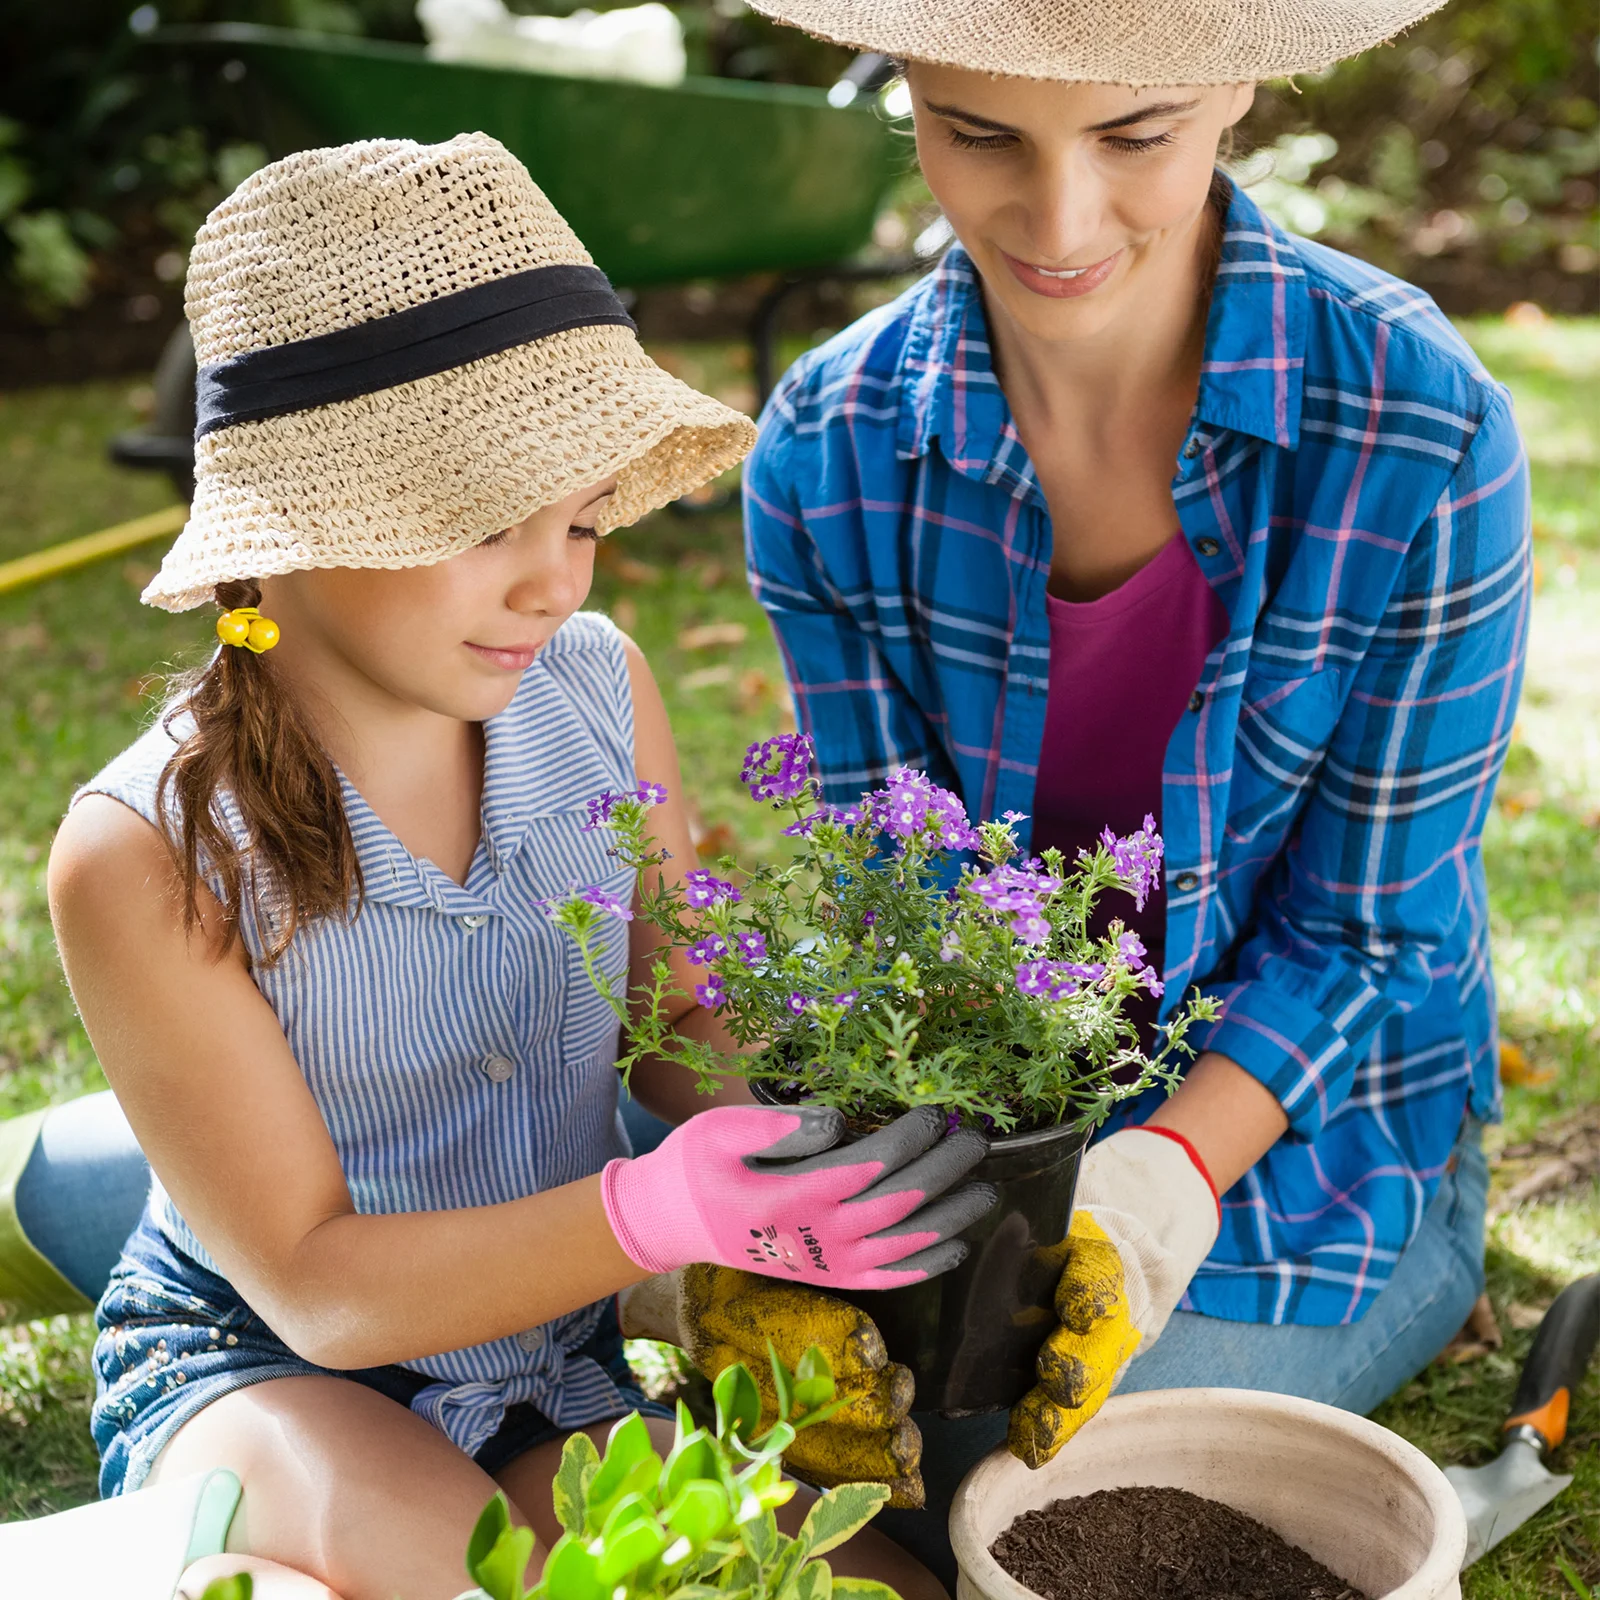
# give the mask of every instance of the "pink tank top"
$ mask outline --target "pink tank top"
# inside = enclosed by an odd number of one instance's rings
[[[1137,830],[1147,812],[1161,820],[1163,763],[1168,742],[1179,718],[1189,711],[1207,654],[1227,635],[1228,615],[1200,570],[1181,532],[1119,588],[1091,602],[1071,603],[1047,595],[1051,638],[1048,703],[1034,800],[1033,849],[1056,846],[1071,860],[1079,848],[1091,848],[1105,826],[1122,835]],[[1100,925],[1117,916],[1142,937],[1152,965],[1161,967],[1165,926],[1165,879],[1161,888],[1136,912],[1132,898],[1118,893],[1103,895],[1098,908]]]

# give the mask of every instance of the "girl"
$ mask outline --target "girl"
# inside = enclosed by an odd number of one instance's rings
[[[459,1591],[464,1540],[497,1482],[550,1546],[550,1481],[565,1436],[643,1404],[624,1363],[612,1299],[620,1288],[692,1261],[743,1263],[750,1228],[825,1227],[839,1279],[866,1287],[943,1269],[962,1249],[948,1239],[993,1198],[974,1185],[926,1205],[968,1171],[983,1147],[914,1117],[835,1158],[836,1118],[693,1100],[686,1077],[659,1062],[636,1079],[641,1100],[679,1126],[654,1153],[629,1161],[617,1114],[617,1030],[541,903],[584,885],[609,918],[609,976],[647,972],[652,945],[630,931],[626,880],[586,820],[586,801],[606,789],[660,797],[656,831],[676,875],[692,860],[666,714],[638,650],[583,604],[597,538],[710,479],[749,448],[749,422],[671,379],[642,354],[620,301],[521,166],[493,139],[467,134],[435,147],[383,140],[296,154],[253,175],[207,219],[194,247],[186,300],[199,358],[197,484],[191,520],[143,598],[174,611],[217,600],[220,649],[153,727],[77,796],[50,858],[50,898],[66,969],[85,1023],[158,1181],[98,1308],[96,1436],[105,1495],[221,1464],[245,1482],[230,1547],[252,1558],[261,1594],[426,1599]],[[862,1537],[852,1559],[910,1596],[938,1593],[927,1574],[881,1539]],[[715,1036],[716,1018],[696,1007],[677,1026]]]
[[[1086,1159],[1078,1203],[1113,1249],[1077,1253],[1057,1303],[1120,1307],[1053,1335],[1040,1386],[1009,1419],[1011,1447],[1031,1461],[1056,1451],[1120,1379],[1124,1389],[1218,1384],[1284,1390],[1365,1412],[1423,1367],[1459,1328],[1481,1287],[1486,1176],[1477,1128],[1497,1111],[1495,1023],[1480,833],[1510,736],[1523,662],[1529,587],[1528,479],[1509,399],[1423,294],[1345,255],[1278,230],[1216,166],[1260,79],[1314,70],[1396,33],[1439,0],[1130,0],[1116,6],[907,0],[752,0],[760,12],[904,64],[922,172],[958,240],[930,277],[795,365],[769,403],[745,478],[750,575],[775,624],[831,797],[848,797],[898,762],[928,769],[977,815],[1030,812],[1033,842],[1075,851],[1108,823],[1122,835],[1159,816],[1168,876],[1136,925],[1173,1003],[1196,984],[1223,1008],[1175,1097],[1123,1108]],[[925,1419],[929,1507],[1006,1431],[1006,1421]]]

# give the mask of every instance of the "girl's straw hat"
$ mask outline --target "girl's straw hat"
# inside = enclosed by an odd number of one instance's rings
[[[214,210],[196,235],[185,303],[199,363],[194,497],[190,519],[142,599],[174,612],[205,602],[218,582],[329,567],[395,568],[429,564],[458,553],[571,493],[617,474],[619,488],[600,516],[601,533],[632,522],[737,464],[755,441],[750,419],[676,381],[644,355],[622,304],[573,232],[509,151],[489,136],[471,132],[434,146],[384,139],[298,153],[259,170]]]
[[[1229,83],[1273,78],[1317,70],[1387,39],[1438,8],[1444,0],[959,0],[748,0],[754,10],[818,36],[867,51],[1015,77],[1151,86]]]

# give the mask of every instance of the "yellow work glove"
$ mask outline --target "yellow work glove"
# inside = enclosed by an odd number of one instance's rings
[[[880,1482],[891,1488],[891,1505],[915,1509],[923,1504],[920,1432],[909,1416],[915,1389],[909,1369],[889,1361],[881,1335],[867,1314],[832,1296],[795,1284],[716,1265],[693,1265],[637,1286],[620,1297],[623,1332],[631,1337],[652,1337],[679,1345],[707,1378],[740,1361],[750,1370],[761,1393],[767,1423],[775,1419],[777,1407],[767,1350],[769,1338],[781,1359],[792,1371],[808,1347],[818,1346],[830,1360],[842,1408],[831,1420],[802,1429],[784,1459],[790,1471],[821,1489],[848,1482]]]
[[[1054,1300],[1059,1325],[1047,1337],[1037,1361],[1039,1382],[1011,1411],[1008,1440],[1011,1453],[1033,1469],[1046,1464],[1099,1409],[1138,1350],[1153,1344],[1216,1240],[1220,1222],[1219,1203],[1210,1178],[1186,1142],[1144,1129],[1125,1129],[1096,1145],[1085,1155],[1067,1239],[1043,1253],[1047,1264],[1062,1266]]]

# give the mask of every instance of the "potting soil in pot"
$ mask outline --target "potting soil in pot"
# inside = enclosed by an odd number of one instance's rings
[[[990,1547],[993,1557],[1013,1578],[1047,1600],[1368,1600],[1367,1596],[1261,1524],[1226,1505],[1177,1488],[1129,1487],[1056,1501],[1018,1516]]]

